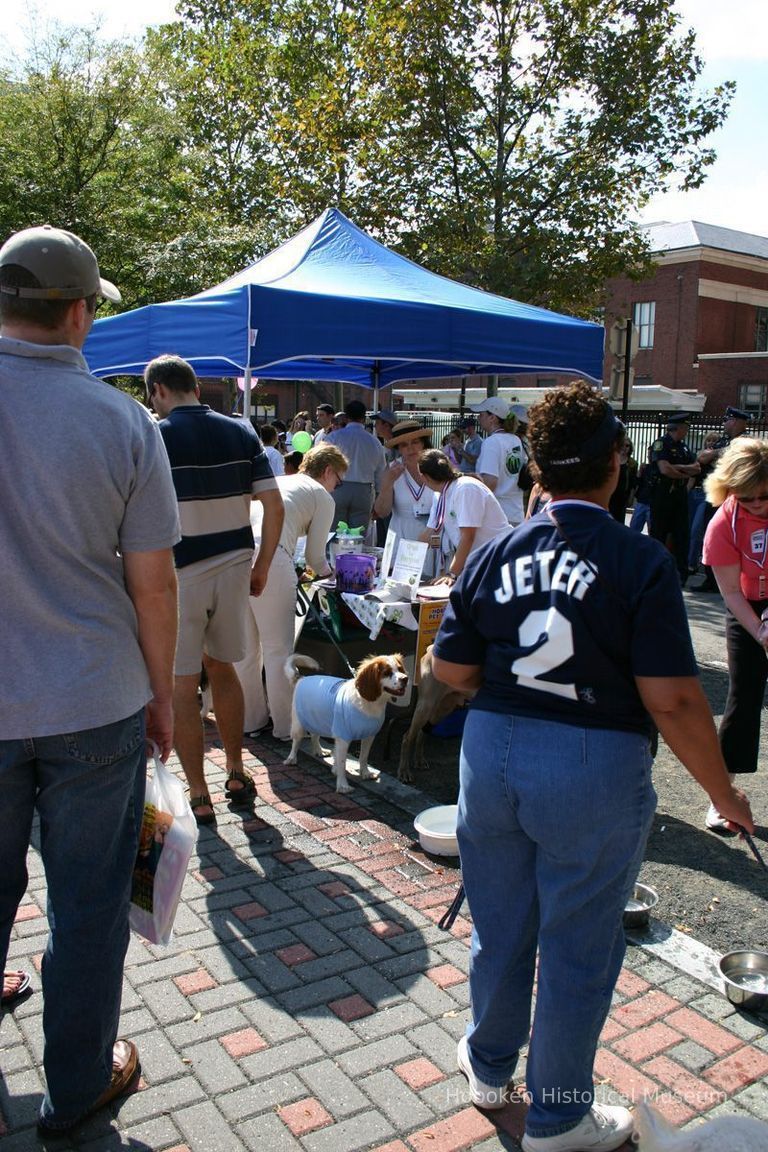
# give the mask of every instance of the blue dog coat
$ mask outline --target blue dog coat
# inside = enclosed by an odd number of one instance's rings
[[[351,692],[341,692],[345,685],[352,686],[352,682],[344,679],[321,675],[300,678],[295,688],[294,705],[299,722],[307,732],[326,737],[335,737],[347,742],[375,737],[381,725],[383,712],[373,715],[361,711],[350,700]]]

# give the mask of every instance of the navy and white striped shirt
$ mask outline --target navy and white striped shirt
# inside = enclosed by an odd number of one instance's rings
[[[235,553],[253,551],[254,543],[250,519],[251,497],[278,487],[260,440],[249,421],[225,416],[202,404],[176,406],[159,425],[170,461],[181,521],[182,539],[174,548],[176,567],[182,569],[192,564]]]

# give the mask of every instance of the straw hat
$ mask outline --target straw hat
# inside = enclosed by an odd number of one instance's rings
[[[421,439],[427,440],[431,446],[431,431],[423,426],[418,420],[411,419],[402,421],[396,424],[392,429],[391,437],[386,443],[387,448],[395,448],[414,440]]]

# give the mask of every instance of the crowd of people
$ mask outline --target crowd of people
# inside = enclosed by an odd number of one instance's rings
[[[0,874],[0,948],[5,1006],[29,990],[29,974],[4,970],[12,926],[28,881],[26,862],[34,813],[39,813],[51,935],[42,962],[45,1092],[38,1120],[40,1135],[59,1137],[130,1089],[140,1073],[137,1045],[117,1037],[131,882],[142,812],[147,738],[165,759],[176,749],[198,824],[215,825],[216,814],[205,776],[199,685],[206,676],[226,760],[226,796],[233,805],[251,805],[256,787],[243,762],[243,734],[271,728],[276,740],[290,738],[291,689],[283,667],[294,646],[298,542],[303,536],[305,561],[319,578],[330,573],[328,540],[340,521],[375,538],[380,530],[428,544],[428,574],[450,598],[434,650],[433,674],[452,689],[474,695],[462,745],[458,837],[473,926],[471,966],[472,1021],[456,1052],[475,1104],[491,1110],[505,1103],[520,1049],[529,1039],[537,955],[538,991],[527,1069],[530,1104],[522,1146],[527,1152],[619,1147],[632,1131],[630,1114],[595,1102],[592,1063],[624,953],[621,914],[640,865],[655,803],[650,764],[657,731],[708,795],[707,827],[715,832],[755,831],[748,800],[734,782],[755,773],[768,661],[768,443],[745,436],[748,414],[728,408],[723,432],[696,455],[686,447],[687,417],[675,415],[639,469],[626,430],[596,389],[582,381],[554,390],[529,412],[494,395],[474,406],[437,448],[421,422],[382,408],[368,428],[365,404],[351,399],[341,414],[328,404],[258,428],[202,404],[194,368],[176,354],[157,357],[144,370],[147,407],[91,377],[81,352],[101,298],[120,301],[89,247],[73,234],[47,226],[16,233],[0,249],[0,428],[3,440],[0,569],[6,594],[2,622],[5,674],[0,715]],[[681,589],[699,552],[725,603],[730,694],[718,736],[698,679]]]

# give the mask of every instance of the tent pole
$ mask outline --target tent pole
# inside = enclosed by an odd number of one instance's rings
[[[373,367],[373,410],[375,414],[379,409],[379,391],[381,366],[379,361],[375,361]]]
[[[461,381],[459,399],[459,416],[463,417],[465,413],[466,403],[466,394],[467,376],[462,376]]]
[[[244,379],[243,406],[243,418],[250,420],[251,416],[251,378],[252,374],[250,366],[247,366],[245,370]]]

